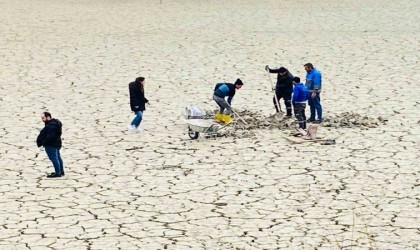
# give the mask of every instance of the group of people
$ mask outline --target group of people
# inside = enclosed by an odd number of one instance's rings
[[[322,84],[322,76],[320,71],[313,67],[312,63],[306,63],[304,66],[306,73],[307,71],[305,84],[301,82],[300,77],[294,77],[287,68],[281,67],[277,69],[270,69],[268,65],[264,69],[269,73],[273,73],[277,74],[277,80],[275,88],[275,94],[273,98],[274,106],[277,112],[281,111],[278,100],[283,99],[286,109],[286,117],[292,117],[292,107],[300,128],[306,129],[306,122],[320,123],[323,121],[322,112],[322,107],[320,101],[320,96]],[[236,91],[240,89],[243,85],[243,81],[239,78],[233,83],[217,83],[214,88],[213,99],[219,107],[219,112],[215,115],[215,119],[220,122],[229,123],[231,120],[231,114],[232,110],[231,103]],[[134,82],[129,83],[130,102],[131,110],[135,113],[135,117],[128,126],[128,130],[138,132],[143,130],[140,125],[146,106],[149,102],[144,94],[144,89],[145,77],[139,77]],[[307,102],[310,107],[310,118],[306,120],[305,110]]]
[[[286,116],[292,117],[292,108],[299,125],[300,129],[306,129],[306,122],[314,122],[319,123],[323,121],[322,112],[322,107],[320,103],[320,96],[322,84],[322,77],[320,71],[314,68],[310,62],[304,65],[307,74],[305,84],[301,82],[300,78],[292,75],[286,68],[270,69],[268,65],[264,69],[269,73],[273,73],[277,74],[277,79],[273,101],[276,111],[280,113],[279,99],[283,99],[286,109]],[[49,112],[43,112],[40,117],[46,126],[41,130],[37,140],[38,147],[44,147],[46,152],[54,167],[55,171],[46,177],[55,178],[64,176],[64,168],[60,153],[61,146],[62,123],[57,119],[53,118]],[[231,103],[236,91],[240,89],[244,84],[242,80],[238,78],[234,83],[217,83],[214,88],[213,99],[220,108],[219,113],[215,114],[215,119],[221,122],[228,123],[231,121],[231,114],[232,110]],[[145,95],[144,91],[145,77],[137,77],[134,82],[129,83],[130,106],[135,115],[134,119],[128,126],[128,131],[138,132],[143,130],[140,126],[146,106],[149,102]],[[306,120],[305,110],[307,101],[310,107],[310,118]]]
[[[277,73],[277,81],[275,89],[275,94],[273,98],[273,102],[276,110],[278,113],[280,109],[278,100],[283,99],[286,109],[286,116],[291,117],[292,115],[292,107],[300,128],[306,129],[306,122],[320,123],[323,121],[322,112],[322,108],[320,100],[320,96],[322,84],[322,76],[320,71],[315,68],[311,63],[305,63],[304,68],[307,73],[305,83],[302,83],[299,77],[294,77],[286,68],[282,67],[278,69],[270,69],[267,64],[265,69],[269,73]],[[306,101],[310,107],[310,116],[308,120],[306,120],[305,110],[306,106]]]
[[[292,117],[292,107],[300,128],[306,129],[306,122],[319,123],[323,122],[322,112],[322,108],[320,100],[320,96],[322,84],[322,76],[320,71],[315,68],[311,63],[306,63],[304,66],[306,73],[306,80],[304,84],[299,77],[294,77],[287,68],[281,67],[277,69],[270,69],[268,65],[264,69],[269,73],[273,73],[277,74],[277,81],[274,89],[275,93],[273,99],[274,106],[277,112],[281,112],[281,108],[279,105],[279,100],[283,99],[286,109],[286,117]],[[238,78],[235,83],[217,83],[214,90],[213,99],[220,107],[220,111],[215,115],[215,119],[222,122],[230,123],[231,105],[232,99],[238,89],[242,88],[243,82]],[[305,110],[307,101],[310,107],[310,116],[308,120],[306,120]]]

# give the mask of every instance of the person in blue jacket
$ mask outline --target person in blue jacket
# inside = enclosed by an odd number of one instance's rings
[[[238,78],[235,82],[234,84],[230,83],[217,83],[214,89],[213,99],[218,105],[220,109],[219,113],[215,115],[216,120],[226,122],[224,123],[229,123],[230,121],[231,107],[231,103],[234,96],[236,92],[236,90],[240,89],[243,85],[243,84],[242,80]],[[225,98],[228,97],[226,102]],[[226,112],[224,113],[225,108]]]
[[[320,71],[313,67],[314,66],[310,63],[306,63],[304,66],[306,73],[307,71],[306,80],[306,86],[307,86],[310,93],[310,96],[308,100],[308,103],[310,107],[310,117],[308,121],[310,122],[314,122],[319,123],[323,121],[322,112],[322,108],[321,103],[320,96],[322,85],[322,76]],[[316,121],[315,118],[317,112],[318,119]]]
[[[306,102],[308,100],[309,94],[308,88],[302,83],[300,82],[300,78],[298,77],[294,77],[292,83],[293,81],[294,86],[292,100],[292,104],[294,109],[294,113],[299,125],[299,128],[304,129],[306,129],[306,118],[305,114]]]

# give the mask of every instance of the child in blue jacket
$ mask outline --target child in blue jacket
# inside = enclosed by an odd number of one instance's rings
[[[293,80],[294,89],[293,90],[292,104],[294,109],[294,113],[299,125],[299,128],[304,129],[306,129],[306,118],[305,113],[306,103],[308,99],[309,95],[309,91],[305,84],[300,82],[300,78],[298,77],[294,77]]]

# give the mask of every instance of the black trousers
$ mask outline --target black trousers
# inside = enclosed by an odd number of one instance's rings
[[[294,113],[299,125],[299,128],[306,129],[306,118],[305,113],[306,103],[293,103],[294,111]]]
[[[291,116],[292,114],[292,108],[291,101],[292,93],[277,92],[276,90],[276,94],[279,101],[279,106],[280,104],[280,99],[283,99],[284,103],[286,107],[286,112],[287,116]],[[278,112],[280,111],[280,107],[277,106],[276,100],[275,98],[276,96],[273,97],[273,101],[276,111]]]

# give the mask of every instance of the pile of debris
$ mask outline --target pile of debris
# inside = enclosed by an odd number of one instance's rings
[[[248,138],[256,136],[255,131],[262,130],[271,130],[275,129],[279,130],[290,129],[295,129],[297,123],[294,118],[287,118],[285,117],[280,120],[276,120],[275,115],[267,116],[269,117],[247,110],[243,110],[241,111],[236,111],[237,113],[246,123],[243,122],[236,114],[232,113],[232,116],[234,121],[228,126],[220,132],[222,136],[227,136],[237,138]],[[215,111],[211,112],[207,111],[205,116],[214,116]]]
[[[338,128],[342,127],[347,128],[359,127],[364,128],[375,128],[382,124],[387,124],[385,123],[389,120],[380,116],[376,118],[369,117],[367,116],[363,116],[359,114],[351,112],[345,112],[340,114],[331,116],[332,117],[325,117],[324,121],[321,125],[325,127],[331,127]]]
[[[256,129],[294,129],[297,123],[294,117],[284,117],[280,120],[276,120],[275,115],[268,116],[264,116],[255,112],[247,110],[243,110],[241,111],[236,111],[237,113],[247,124],[246,124],[239,118],[234,114],[232,114],[236,123],[232,125],[237,129],[251,130]]]
[[[247,110],[235,111],[246,123],[246,124],[236,115],[233,112],[232,115],[234,122],[221,131],[221,136],[226,136],[238,138],[247,138],[255,136],[255,131],[260,130],[293,130],[297,129],[297,122],[295,118],[283,116],[280,120],[276,115],[264,116],[258,113]],[[318,126],[338,128],[375,128],[382,124],[386,124],[387,119],[380,117],[374,118],[351,112],[345,112],[340,114],[327,117],[325,117],[323,122]],[[213,118],[217,110],[206,110],[206,119]]]

